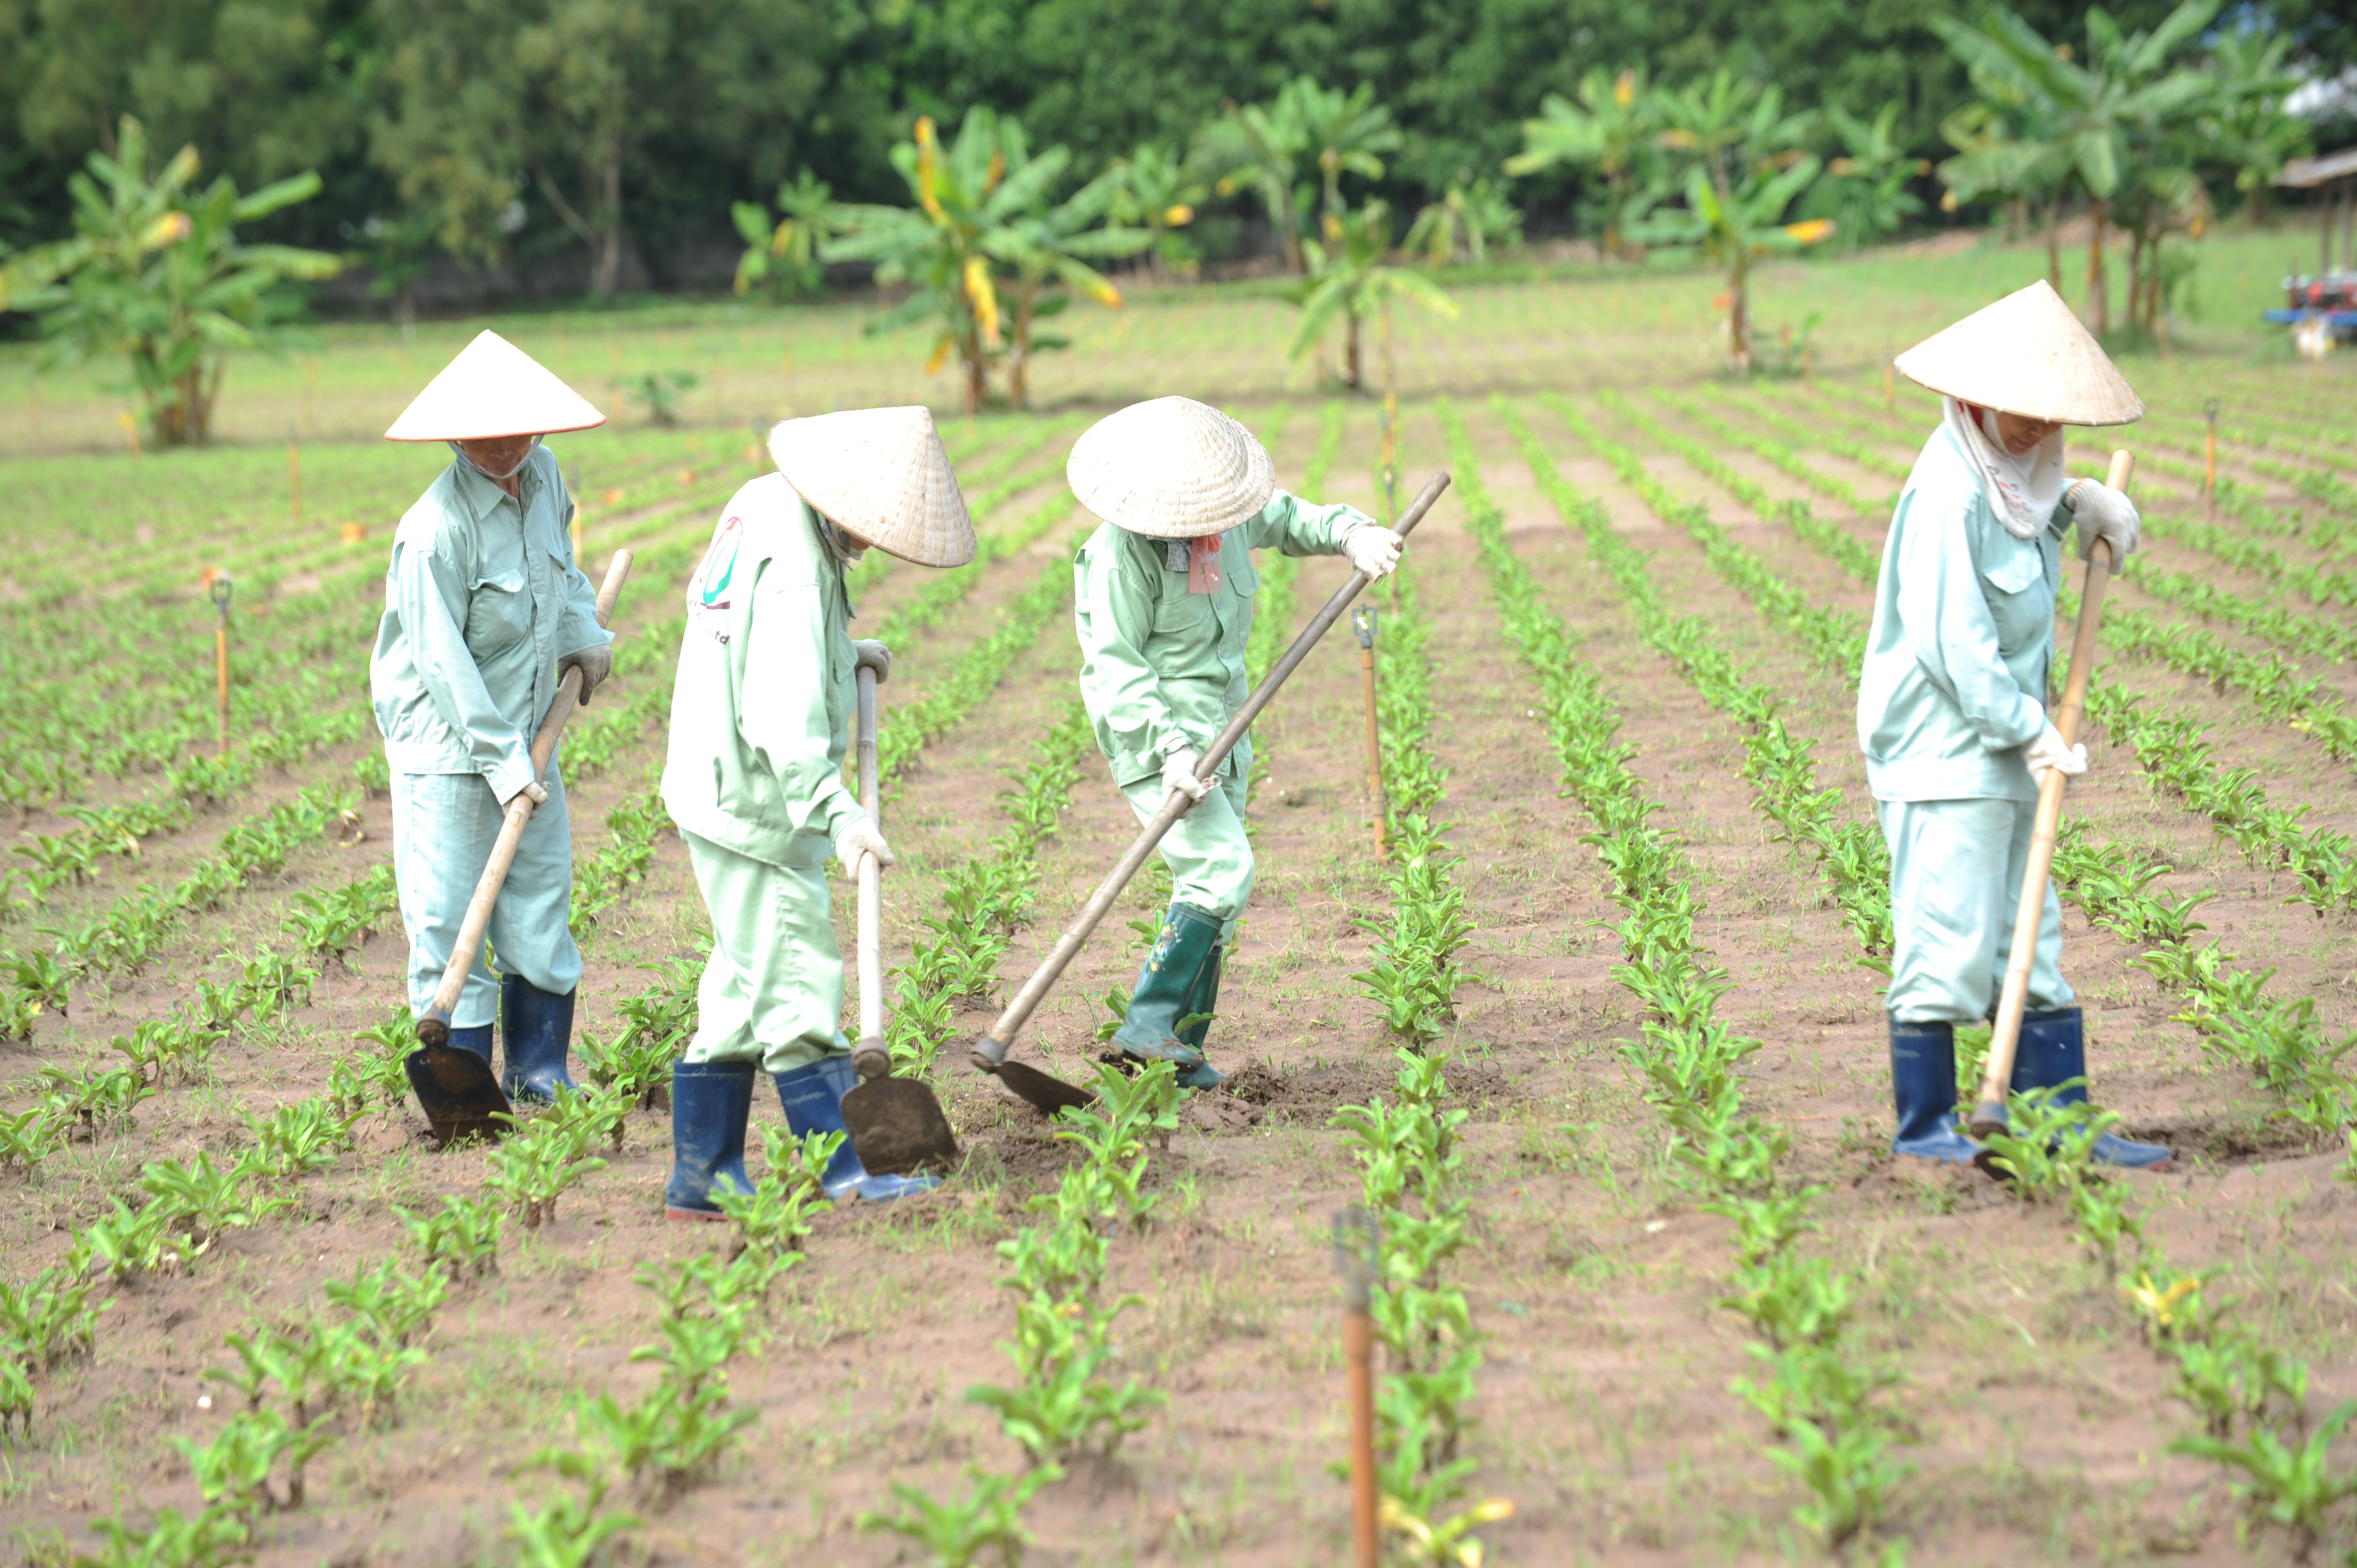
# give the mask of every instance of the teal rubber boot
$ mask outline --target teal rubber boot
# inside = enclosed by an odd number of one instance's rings
[[[1183,1019],[1192,1017],[1195,1021],[1184,1025],[1177,1033],[1179,1042],[1203,1056],[1211,1015],[1215,1013],[1225,949],[1215,942],[1179,1016]],[[1200,1090],[1216,1088],[1226,1077],[1204,1060],[1192,1069],[1180,1069],[1174,1079],[1179,1087]]]
[[[1220,918],[1181,902],[1170,905],[1157,940],[1141,969],[1125,1019],[1113,1040],[1123,1055],[1140,1061],[1168,1060],[1177,1064],[1183,1075],[1205,1064],[1200,1049],[1178,1037],[1178,1022],[1194,1009],[1190,1004],[1206,965],[1216,961],[1223,922]]]

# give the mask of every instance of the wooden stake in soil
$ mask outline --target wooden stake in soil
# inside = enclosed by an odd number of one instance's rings
[[[210,598],[218,612],[216,628],[218,714],[217,752],[224,757],[229,750],[228,733],[230,701],[230,678],[228,636],[232,585],[229,573],[216,571],[208,585]]]
[[[2205,401],[2204,409],[2207,424],[2205,441],[2205,472],[2203,490],[2205,521],[2215,522],[2217,471],[2216,458],[2217,422],[2220,406],[2219,400],[2212,398]]]
[[[2018,904],[2012,942],[1986,1059],[1982,1088],[1969,1124],[1973,1136],[1984,1139],[2006,1130],[2007,1093],[2026,1007],[2028,983],[2036,951],[2068,776],[2050,768],[2040,786],[2038,812]],[[2108,542],[2098,540],[2090,553],[2063,697],[2051,720],[2064,745],[2075,744],[2094,661],[2101,604],[2115,565]],[[2106,482],[2115,489],[2126,490],[2133,470],[2133,454],[2116,449],[2111,458]]]
[[[1378,609],[1373,606],[1361,606],[1352,610],[1352,628],[1360,647],[1367,735],[1369,790],[1372,813],[1376,854],[1379,859],[1387,856],[1386,804],[1381,762],[1374,650],[1377,635]]]
[[[1372,1289],[1379,1236],[1376,1221],[1363,1209],[1354,1206],[1340,1212],[1334,1220],[1335,1255],[1345,1283],[1343,1340],[1350,1412],[1350,1457],[1353,1529],[1353,1568],[1378,1568],[1380,1554],[1378,1489],[1375,1469],[1372,1362]]]
[[[303,520],[302,483],[298,439],[291,425],[288,432],[287,456],[293,522],[299,528]]]

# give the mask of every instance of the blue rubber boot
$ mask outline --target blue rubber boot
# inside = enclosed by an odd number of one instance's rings
[[[2083,1010],[2073,1007],[2056,1011],[2027,1014],[2023,1019],[2010,1084],[2014,1093],[2032,1089],[2051,1089],[2056,1105],[2083,1104],[2087,1099]],[[2145,1168],[2169,1162],[2174,1152],[2166,1145],[2133,1141],[2106,1132],[2099,1135],[2090,1154],[2097,1163],[2121,1168]]]
[[[566,1068],[574,1018],[576,992],[558,995],[540,990],[519,975],[503,976],[501,990],[505,1069],[501,1085],[512,1102],[553,1102],[557,1090],[576,1088]]]
[[[482,1058],[487,1065],[491,1064],[493,1053],[493,1027],[487,1024],[467,1028],[451,1028],[448,1034],[447,1047],[452,1049],[465,1050]]]
[[[822,1190],[830,1200],[839,1203],[853,1198],[871,1202],[887,1201],[932,1189],[940,1182],[930,1175],[876,1176],[866,1171],[851,1144],[841,1110],[842,1099],[858,1081],[847,1053],[773,1076],[790,1129],[798,1139],[815,1132],[845,1133],[843,1141],[822,1179]]]
[[[725,1218],[712,1198],[716,1189],[748,1196],[754,1188],[743,1164],[756,1065],[748,1061],[692,1063],[681,1060],[673,1062],[671,1091],[675,1164],[666,1189],[666,1218],[676,1220],[719,1220]]]
[[[1224,951],[1224,948],[1215,942],[1200,972],[1195,984],[1178,1015],[1179,1017],[1215,1013]],[[1174,1079],[1179,1087],[1200,1090],[1216,1088],[1226,1077],[1203,1059],[1192,1068],[1180,1067]],[[1177,1039],[1200,1056],[1204,1052],[1211,1017],[1203,1016],[1178,1030]]]
[[[1956,1097],[1953,1026],[1948,1022],[1910,1023],[1891,1019],[1889,1026],[1897,1131],[1892,1145],[1893,1153],[1950,1163],[1971,1164],[1982,1147],[1958,1131],[1955,1115]]]
[[[1179,1037],[1178,1021],[1191,1012],[1210,1010],[1190,1005],[1206,966],[1215,961],[1224,922],[1217,917],[1182,902],[1171,904],[1156,942],[1142,966],[1125,1019],[1112,1039],[1125,1056],[1139,1061],[1168,1060],[1178,1065],[1182,1081],[1204,1062],[1200,1048]]]

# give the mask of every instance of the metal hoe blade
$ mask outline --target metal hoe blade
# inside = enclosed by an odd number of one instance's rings
[[[905,1175],[927,1170],[945,1175],[956,1167],[961,1155],[955,1136],[935,1096],[924,1084],[909,1079],[885,1077],[863,1081],[845,1093],[840,1107],[854,1151],[864,1167],[873,1175]]]
[[[1094,1102],[1094,1092],[1065,1082],[1046,1072],[1017,1060],[1002,1060],[993,1070],[1000,1082],[1021,1099],[1050,1116],[1066,1108],[1083,1109]]]
[[[469,1137],[496,1141],[508,1129],[513,1110],[487,1061],[471,1052],[436,1043],[409,1053],[404,1064],[410,1084],[426,1115],[437,1149]]]

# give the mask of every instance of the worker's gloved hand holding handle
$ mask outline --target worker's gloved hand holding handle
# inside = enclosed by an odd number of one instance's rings
[[[576,701],[579,706],[587,706],[593,693],[612,671],[613,658],[610,644],[597,644],[564,656],[558,660],[557,672],[560,680],[566,668],[578,668],[581,672],[581,683]]]
[[[834,837],[834,843],[836,855],[847,870],[856,874],[862,854],[872,854],[877,857],[879,866],[888,868],[896,863],[886,841],[870,818],[861,815],[845,823]]]
[[[503,808],[512,804],[517,796],[521,795],[529,798],[535,807],[545,804],[550,797],[544,786],[535,779],[528,781],[518,789],[502,798],[500,802]]]
[[[2076,777],[2085,774],[2088,766],[2084,744],[2066,745],[2057,728],[2050,722],[2025,749],[2024,758],[2036,783],[2042,789],[2048,770],[2059,770],[2067,777]]]
[[[2093,542],[2100,538],[2110,543],[2112,569],[2115,574],[2124,570],[2128,556],[2136,551],[2140,541],[2140,517],[2133,502],[2122,491],[2090,478],[2076,480],[2065,493],[2064,500],[2075,519],[2079,559],[2091,560]]]
[[[1192,802],[1199,802],[1208,796],[1211,787],[1199,778],[1200,755],[1192,746],[1186,746],[1168,757],[1162,774],[1162,783],[1166,792],[1175,789],[1184,792]]]
[[[1358,527],[1343,537],[1343,552],[1354,569],[1373,580],[1381,580],[1395,569],[1401,556],[1402,542],[1392,531],[1371,522]]]

